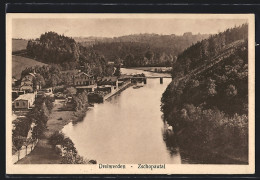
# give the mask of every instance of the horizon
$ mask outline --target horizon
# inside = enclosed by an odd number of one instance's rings
[[[52,31],[65,36],[75,38],[88,38],[92,37],[97,38],[115,38],[124,36],[146,34],[168,35],[172,35],[181,36],[186,32],[190,32],[194,35],[199,34],[206,34],[211,35],[221,32],[225,31],[226,29],[235,27],[247,23],[247,20],[243,19],[133,19],[112,19],[114,18],[104,19],[101,18],[97,19],[49,19],[51,18],[31,19],[27,18],[25,19],[13,19],[12,27],[13,25],[12,38],[15,39],[34,39],[39,38],[41,34]]]
[[[186,33],[192,33],[192,35],[215,35],[213,34],[208,34],[210,33],[205,34],[197,33],[195,34],[191,32],[185,32],[181,35],[171,34],[164,34],[148,33],[142,33],[130,34],[119,36],[114,37],[98,36],[77,36],[71,37],[73,36],[67,36],[63,34],[60,34],[54,31],[47,31],[40,34],[42,34],[49,33],[47,32],[52,32],[56,33],[60,35],[63,35],[70,38],[106,38],[111,39],[123,37],[128,36],[143,35],[152,35],[167,36],[175,35],[176,36],[182,36]],[[12,37],[12,39],[16,39],[29,40],[34,40],[38,38],[40,38],[40,35],[39,37],[32,39],[33,38],[28,39],[22,38],[18,38]]]

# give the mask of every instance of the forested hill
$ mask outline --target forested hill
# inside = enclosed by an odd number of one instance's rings
[[[175,77],[184,75],[190,72],[190,70],[194,69],[202,65],[209,60],[209,59],[217,54],[229,45],[232,46],[232,43],[239,40],[247,40],[248,28],[248,26],[249,25],[245,24],[236,28],[228,29],[225,31],[215,35],[210,36],[208,39],[205,39],[193,45],[188,48],[178,56],[178,58],[176,62],[173,66],[173,76]]]
[[[27,52],[26,56],[48,64],[55,64],[61,66],[62,70],[67,70],[71,69],[80,68],[84,71],[95,76],[105,76],[113,74],[113,65],[109,64],[106,58],[100,54],[92,50],[90,50],[77,43],[73,38],[67,37],[63,35],[60,35],[54,32],[47,32],[39,36],[41,37],[34,40],[28,41],[27,48]]]
[[[34,57],[43,61],[47,63],[58,63],[78,61],[79,59],[79,49],[78,45],[74,39],[61,35],[58,34],[54,32],[45,32],[47,33],[41,35],[40,38],[33,41],[28,41],[27,50],[28,55]]]
[[[194,156],[198,151],[197,158],[207,154],[211,157],[205,157],[201,160],[212,161],[208,163],[217,163],[216,161],[221,159],[216,156],[225,157],[224,163],[233,163],[232,159],[242,163],[248,163],[248,65],[248,25],[244,24],[208,38],[191,46],[178,56],[176,63],[173,66],[173,73],[174,80],[167,88],[162,97],[162,104],[161,108],[163,112],[165,121],[173,127],[174,131],[178,134],[179,144],[184,151],[188,151],[192,148]]]
[[[174,61],[175,61],[178,54],[194,43],[195,43],[210,36],[206,34],[198,34],[194,35],[191,33],[184,33],[182,36],[172,35],[145,34],[130,35],[112,38],[98,38],[93,37],[85,38],[75,38],[79,43],[86,47],[90,50],[93,50],[103,55],[110,61],[118,61],[123,62],[125,66],[129,67],[142,66],[171,66]]]

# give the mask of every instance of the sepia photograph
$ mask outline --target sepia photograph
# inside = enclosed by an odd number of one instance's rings
[[[12,174],[195,174],[247,174],[254,173],[255,163],[255,107],[254,100],[255,92],[254,15],[250,14],[78,14],[68,14],[7,13],[6,18],[6,135],[6,157],[7,173]]]

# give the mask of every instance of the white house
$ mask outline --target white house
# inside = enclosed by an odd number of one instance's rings
[[[35,99],[35,94],[33,93],[26,93],[28,94],[23,94],[18,97],[18,98],[14,100],[14,108],[17,109],[30,109],[32,106],[33,108],[33,106]]]

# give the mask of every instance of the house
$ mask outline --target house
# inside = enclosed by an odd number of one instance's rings
[[[52,88],[47,88],[43,89],[43,90],[46,96],[54,97],[53,90]]]
[[[35,75],[34,73],[30,73],[26,75],[21,79],[21,82],[20,91],[24,91],[28,93],[32,93],[33,92],[33,88],[34,84]]]
[[[103,86],[98,86],[96,90],[99,91],[111,93],[114,89],[113,86],[109,85],[101,85]]]
[[[20,91],[25,91],[27,93],[32,93],[33,91],[33,86],[28,84],[25,84],[20,87]]]
[[[94,83],[94,77],[83,72],[79,72],[78,74],[74,75],[74,79],[73,79],[75,87],[76,86],[84,86],[93,85]]]
[[[35,78],[35,74],[34,73],[30,73],[26,75],[21,79],[21,86],[26,85],[24,84],[29,85],[33,86],[33,81]]]
[[[106,85],[110,85],[117,89],[118,87],[118,78],[114,76],[110,76],[108,77],[104,77],[97,82],[98,86]]]
[[[53,90],[52,88],[44,88],[46,89],[42,89],[38,91],[37,92],[37,96],[47,96],[54,97]]]
[[[19,91],[17,90],[15,91],[16,90],[12,91],[12,101],[13,101],[21,95],[26,93],[23,91]]]
[[[97,87],[96,83],[95,85],[81,86],[76,86],[77,92],[84,92],[82,91],[90,92],[94,92]]]
[[[118,81],[118,86],[122,86],[124,83],[124,81]]]
[[[17,109],[29,109],[33,107],[35,99],[35,93],[26,93],[28,94],[23,94],[18,97],[18,98],[14,100],[14,108]]]

